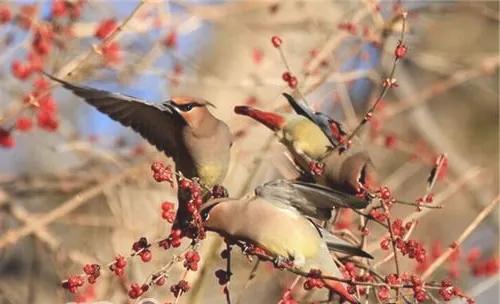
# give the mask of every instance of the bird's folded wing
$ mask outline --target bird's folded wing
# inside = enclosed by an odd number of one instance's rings
[[[119,122],[125,126],[130,127],[158,149],[176,160],[178,154],[183,147],[177,147],[181,143],[176,139],[180,134],[180,125],[175,113],[168,109],[162,109],[158,106],[133,97],[118,93],[114,93],[83,86],[78,86],[44,73],[48,77],[57,82],[61,83],[65,88],[70,90],[76,95],[83,98],[88,103],[114,120]]]
[[[316,228],[327,245],[328,249],[331,251],[337,252],[350,255],[364,257],[368,258],[373,259],[373,256],[350,243],[334,235],[327,230],[321,227],[315,223],[311,221]]]
[[[287,100],[290,106],[292,107],[296,114],[306,117],[310,120],[316,123],[316,122],[313,111],[306,106],[306,105],[299,103],[290,95],[286,93],[282,93],[282,94]]]
[[[356,209],[362,209],[366,207],[369,202],[365,200],[333,189],[328,187],[313,183],[298,181],[287,181],[292,184],[294,188],[298,190],[303,197],[309,202],[320,208],[331,207],[329,208],[338,207]]]

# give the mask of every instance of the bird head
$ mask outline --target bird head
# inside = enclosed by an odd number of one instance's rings
[[[184,121],[187,124],[191,127],[196,127],[200,125],[203,120],[208,116],[206,115],[212,116],[212,115],[206,106],[216,107],[213,104],[203,99],[196,98],[184,96],[175,97],[163,103],[163,105],[176,112]]]
[[[371,192],[379,190],[380,186],[379,182],[379,178],[376,170],[370,159],[363,153],[356,153],[345,160],[342,166],[340,174],[347,184],[347,185],[353,193],[356,193],[360,185],[367,190]]]

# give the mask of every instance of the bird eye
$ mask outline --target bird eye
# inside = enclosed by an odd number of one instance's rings
[[[194,108],[194,104],[185,104],[183,105],[178,105],[177,107],[180,111],[184,112],[188,112],[192,110]]]

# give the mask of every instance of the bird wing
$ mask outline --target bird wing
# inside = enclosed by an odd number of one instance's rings
[[[348,242],[334,235],[311,220],[310,221],[316,228],[318,232],[327,245],[328,249],[331,251],[337,252],[350,255],[364,257],[368,258],[373,259],[373,256]]]
[[[292,96],[284,92],[283,95],[287,100],[290,105],[294,110],[297,114],[303,116],[307,118],[318,126],[329,140],[333,147],[337,146],[339,144],[338,140],[333,133],[330,126],[331,119],[325,114],[318,112],[316,113],[306,105],[302,103],[297,102]]]
[[[61,83],[63,87],[70,90],[76,95],[83,98],[89,104],[116,121],[127,127],[130,127],[158,149],[176,160],[178,157],[181,147],[177,146],[183,141],[178,141],[182,124],[179,120],[180,118],[176,112],[168,108],[162,108],[158,105],[151,104],[145,101],[127,95],[100,90],[84,86],[78,86],[45,73],[43,74],[57,82]]]
[[[320,207],[338,207],[356,209],[364,209],[369,203],[368,201],[346,193],[332,189],[332,188],[313,183],[292,180],[294,181],[287,181],[296,189],[310,202]]]
[[[306,117],[310,120],[316,123],[314,112],[308,107],[305,104],[299,103],[290,95],[286,93],[282,93],[282,94],[287,100],[289,104],[294,110],[297,114]]]
[[[326,220],[330,219],[332,209],[336,207],[359,209],[365,208],[368,204],[367,201],[321,185],[306,182],[277,179],[266,183],[260,186],[255,189],[255,194],[270,200],[279,202],[285,208],[296,208],[301,214],[321,220]]]

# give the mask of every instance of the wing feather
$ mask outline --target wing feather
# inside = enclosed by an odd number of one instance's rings
[[[183,122],[176,112],[169,109],[158,106],[128,95],[100,90],[85,86],[78,86],[48,74],[43,73],[48,77],[55,81],[60,83],[65,88],[72,91],[76,95],[82,98],[89,104],[119,123],[134,130],[160,151],[164,152],[167,156],[173,157],[176,162],[181,150],[186,148],[179,146],[184,144],[179,140],[181,129]]]

